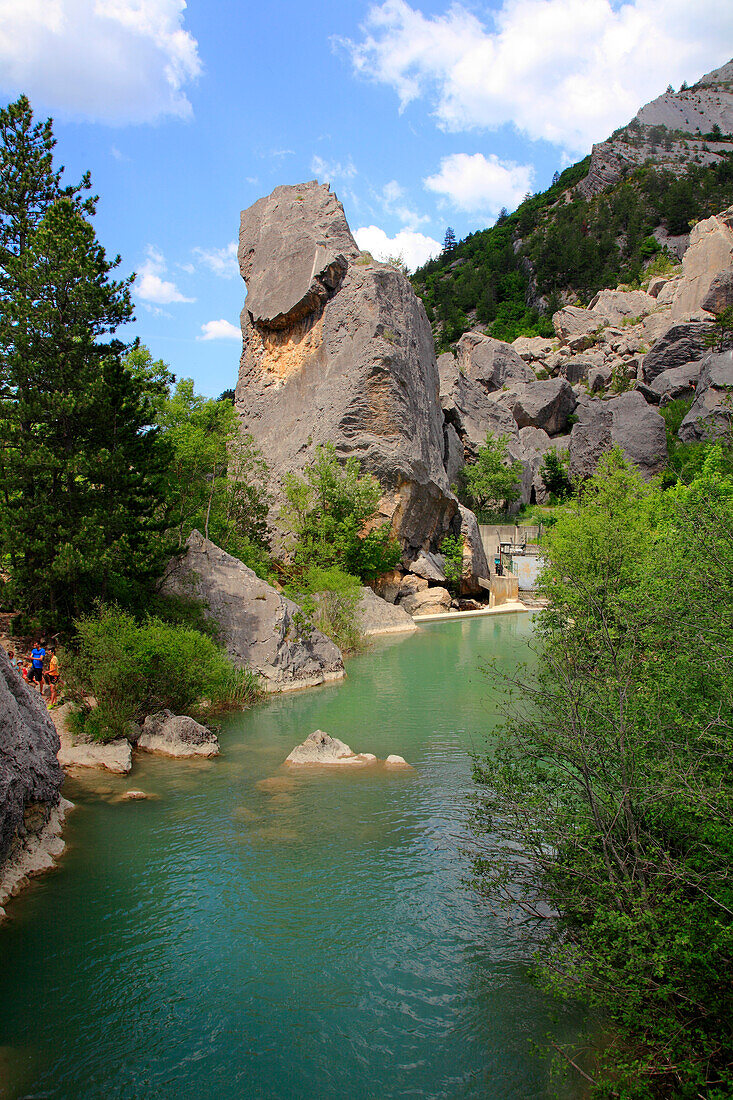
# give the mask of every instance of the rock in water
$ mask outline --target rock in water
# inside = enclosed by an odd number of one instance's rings
[[[187,541],[185,556],[170,563],[161,588],[164,593],[198,599],[204,606],[206,616],[217,623],[223,643],[237,667],[249,667],[263,676],[269,689],[275,691],[304,687],[342,678],[344,674],[343,659],[337,646],[317,629],[300,630],[297,605],[284,597],[241,562],[194,531]]]
[[[308,764],[329,765],[341,765],[373,763],[377,758],[372,754],[355,754],[348,745],[320,730],[311,733],[302,744],[293,749],[286,759],[286,763],[300,765]]]
[[[219,744],[216,735],[187,715],[173,715],[168,709],[146,717],[137,744],[138,749],[149,752],[155,752],[174,757],[191,757],[196,756],[211,757],[219,754]]]
[[[53,817],[58,818],[61,805],[60,791],[64,774],[58,762],[59,737],[43,702],[37,692],[30,688],[11,665],[4,649],[0,648],[0,906],[7,893],[15,892],[20,879],[11,886],[5,881],[6,874],[12,876],[12,865],[23,861],[28,849],[38,846],[38,839],[49,826]],[[54,860],[47,854],[42,865],[32,866],[26,861],[22,876],[52,865]],[[65,846],[56,840],[55,854]]]
[[[342,206],[328,186],[313,182],[280,187],[241,214],[239,264],[249,292],[241,315],[243,350],[236,399],[243,429],[251,433],[277,479],[286,472],[302,470],[313,458],[317,444],[332,441],[341,457],[356,455],[383,487],[380,510],[409,554],[439,540],[457,509],[443,464],[443,420],[433,339],[424,308],[403,273],[361,254],[348,229]]]

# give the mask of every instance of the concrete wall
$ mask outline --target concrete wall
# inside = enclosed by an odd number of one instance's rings
[[[545,564],[545,559],[538,555],[530,554],[512,557],[511,566],[512,573],[517,577],[519,590],[532,591],[536,589],[538,577]]]
[[[482,578],[479,582],[483,588],[488,588],[490,595],[490,607],[499,606],[511,600],[517,600],[519,587],[518,579],[515,575],[509,574],[499,577],[492,573],[489,582],[485,582]]]
[[[536,541],[539,533],[539,527],[535,525],[520,526],[512,525],[480,525],[479,529],[484,550],[491,568],[493,570],[494,559],[498,554],[499,544],[510,542],[521,545],[526,542]]]

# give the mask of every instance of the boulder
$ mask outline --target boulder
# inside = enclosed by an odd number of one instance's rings
[[[682,279],[681,274],[666,281],[665,285],[658,290],[656,297],[658,306],[663,307],[671,307],[673,301],[677,292],[678,287]]]
[[[471,379],[460,370],[458,362],[449,352],[439,357],[440,399],[446,422],[446,429],[452,428],[459,441],[464,463],[466,456],[475,457],[478,448],[485,445],[487,435],[516,434],[516,424],[508,408],[498,399],[502,395],[490,396],[482,383]],[[451,464],[453,468],[459,452],[453,442],[455,459]]]
[[[669,280],[668,277],[657,277],[651,279],[647,291],[648,295],[656,300],[660,293],[667,284]]]
[[[194,531],[187,541],[185,555],[169,563],[161,588],[163,593],[197,599],[203,604],[205,616],[217,624],[222,642],[237,667],[249,667],[263,677],[268,690],[279,691],[308,686],[342,678],[344,671],[341,653],[332,641],[316,629],[302,631],[299,626],[297,605],[283,596],[242,563]]]
[[[416,616],[437,614],[449,611],[451,607],[451,595],[444,587],[430,587],[417,592],[400,600],[400,605],[409,615]]]
[[[678,286],[671,309],[672,319],[686,320],[703,306],[716,276],[733,265],[733,206],[722,213],[697,223],[690,233],[690,243],[682,262],[683,277]]]
[[[733,265],[715,275],[701,303],[701,308],[710,313],[717,315],[725,309],[733,306]]]
[[[407,551],[414,552],[444,533],[457,509],[443,465],[443,418],[438,398],[438,378],[432,333],[423,307],[406,276],[391,265],[377,264],[359,251],[349,231],[341,204],[325,184],[312,183],[280,187],[242,213],[239,250],[240,270],[249,290],[241,317],[243,348],[235,400],[243,432],[250,432],[272,472],[274,501],[270,522],[282,538],[281,481],[285,473],[301,471],[312,460],[319,444],[332,441],[340,458],[358,456],[364,470],[378,477],[383,493],[379,510]]]
[[[591,367],[597,365],[591,361],[588,357],[582,356],[572,356],[565,359],[560,368],[560,374],[573,386],[588,379],[588,374]]]
[[[39,694],[28,686],[21,676],[12,666],[4,650],[0,646],[0,905],[23,884],[29,874],[53,865],[53,856],[46,851],[40,867],[32,854],[43,851],[51,832],[57,841],[60,830],[59,813],[63,813],[60,792],[64,774],[56,756],[60,743],[56,729]],[[59,841],[61,851],[65,846]]]
[[[566,429],[568,416],[572,414],[577,403],[576,397],[570,384],[565,378],[554,378],[544,381],[537,381],[523,385],[519,385],[502,398],[510,405],[513,417],[519,429],[526,427],[542,428],[550,435],[560,434]]]
[[[480,534],[478,522],[474,513],[463,505],[459,505],[459,510],[461,521],[460,535],[463,539],[463,553],[460,592],[461,596],[481,595],[482,589],[479,580],[488,578],[490,574],[489,567]]]
[[[525,362],[532,363],[542,363],[555,347],[555,341],[542,337],[539,336],[535,337],[519,337],[512,342],[511,347]]]
[[[291,765],[315,765],[326,766],[361,765],[375,763],[377,758],[371,753],[356,754],[348,745],[320,730],[316,730],[308,736],[302,744],[293,749],[284,762]]]
[[[39,693],[28,686],[20,674],[12,666],[4,649],[0,646],[0,865],[8,857],[15,846],[22,841],[28,830],[28,824],[40,821],[39,828],[46,822],[52,808],[59,803],[63,772],[56,757],[60,744],[55,726]]]
[[[612,370],[610,366],[605,365],[592,368],[588,374],[588,386],[590,393],[594,394],[602,391],[610,384],[612,377]]]
[[[536,377],[534,372],[510,345],[476,332],[469,332],[462,335],[457,346],[457,357],[459,372],[470,381],[478,383],[486,392],[492,392],[517,383],[534,381]]]
[[[173,757],[214,756],[219,754],[219,743],[216,735],[205,726],[197,722],[189,716],[172,714],[168,709],[146,717],[136,747],[142,751],[157,753]]]
[[[706,350],[706,339],[711,331],[710,325],[702,322],[673,323],[644,358],[642,368],[643,379],[648,385],[662,372],[702,358]]]
[[[403,578],[398,590],[398,599],[402,598],[428,588],[429,584],[428,580],[423,577],[411,574],[408,574]]]
[[[657,410],[651,407],[639,391],[628,391],[608,400],[593,402],[583,410],[581,419],[574,425],[570,437],[570,475],[572,480],[583,480],[594,474],[601,456],[615,445],[620,446],[628,460],[636,465],[643,477],[650,478],[662,471],[666,462],[667,455],[665,422]]]
[[[367,636],[390,633],[411,632],[417,629],[412,617],[401,607],[380,598],[371,588],[363,587],[357,613],[362,633]]]
[[[418,557],[410,566],[410,573],[414,574],[430,582],[440,583],[445,581],[446,576],[445,571],[445,560],[441,554],[428,552],[422,552]]]
[[[589,304],[588,310],[601,315],[605,321],[612,325],[619,325],[623,322],[642,318],[657,309],[657,302],[655,298],[642,291],[626,291],[606,289],[596,294]]]
[[[664,371],[655,378],[648,387],[653,397],[644,396],[662,405],[679,398],[687,398],[694,395],[701,370],[701,361],[689,363]]]
[[[62,743],[58,755],[59,762],[64,769],[84,768],[103,769],[116,774],[128,774],[132,769],[132,746],[127,738],[122,737],[103,743],[86,740],[71,736],[67,739],[62,737]]]
[[[678,433],[680,439],[684,442],[714,440],[728,434],[733,424],[733,350],[720,353],[712,353],[707,355],[702,363],[694,403],[683,420]]]
[[[555,332],[562,343],[568,343],[579,339],[589,346],[594,342],[593,338],[607,321],[602,314],[576,306],[567,306],[554,314],[552,319]],[[581,346],[576,350],[582,350]]]

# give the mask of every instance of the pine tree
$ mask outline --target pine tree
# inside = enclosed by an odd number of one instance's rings
[[[556,170],[553,175],[552,180],[552,185],[555,186],[559,184],[560,180],[560,173]]]
[[[443,249],[443,253],[450,253],[454,251],[457,245],[455,233],[452,227],[447,227],[444,240]]]
[[[159,518],[165,457],[153,426],[163,384],[125,367],[122,358],[126,346],[112,337],[118,326],[131,318],[130,282],[109,279],[120,258],[109,261],[83,211],[94,205],[79,202],[77,187],[63,193],[52,164],[53,139],[50,125],[31,127],[29,106],[1,153],[8,176],[2,191],[3,276],[0,345],[3,355],[3,385],[0,391],[0,539],[8,563],[15,606],[43,624],[65,625],[98,597],[128,600],[133,589],[158,571],[163,550]]]

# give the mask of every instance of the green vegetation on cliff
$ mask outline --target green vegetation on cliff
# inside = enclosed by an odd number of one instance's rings
[[[479,887],[537,926],[542,978],[549,988],[598,1007],[610,1025],[591,1073],[594,1097],[725,1098],[733,1093],[733,988],[729,979],[733,966],[733,667],[733,483],[719,446],[711,448],[696,479],[667,489],[644,483],[616,450],[610,454],[573,504],[565,507],[544,541],[547,566],[542,583],[550,605],[538,615],[538,665],[527,678],[520,671],[509,686],[506,723],[474,770],[479,789],[476,824],[483,850],[475,865]],[[541,917],[554,909],[560,916],[550,923]]]
[[[550,316],[561,306],[560,293],[571,291],[585,303],[602,288],[639,283],[650,260],[662,250],[653,232],[662,227],[671,235],[688,233],[692,222],[713,214],[733,203],[733,156],[711,166],[693,165],[680,177],[650,164],[634,171],[619,184],[588,200],[572,189],[588,172],[590,157],[567,169],[547,191],[527,198],[512,215],[501,216],[494,227],[471,234],[452,249],[418,270],[412,278],[413,286],[423,300],[435,334],[438,351],[446,350],[466,331],[476,327],[499,339],[511,341],[520,335],[554,336]]]

